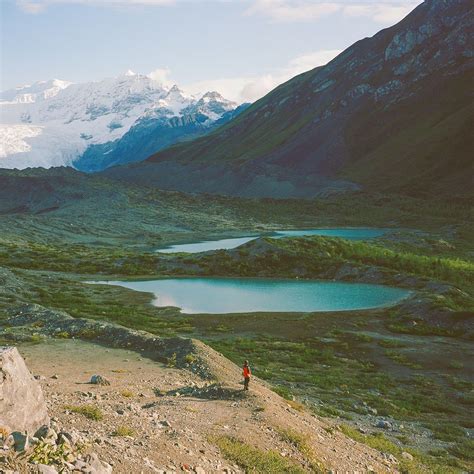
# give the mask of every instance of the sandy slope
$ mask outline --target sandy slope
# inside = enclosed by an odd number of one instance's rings
[[[41,381],[53,420],[66,429],[79,431],[81,436],[93,443],[93,450],[104,460],[113,465],[114,472],[127,473],[170,471],[213,472],[241,472],[238,466],[225,459],[217,447],[208,441],[210,435],[232,436],[264,450],[273,449],[308,468],[304,458],[295,447],[281,439],[277,429],[289,428],[304,435],[312,446],[315,456],[328,469],[337,472],[393,472],[396,468],[379,453],[346,437],[332,426],[308,413],[295,410],[283,399],[254,378],[249,394],[241,393],[240,369],[222,356],[203,344],[196,341],[199,355],[207,362],[213,374],[223,387],[216,391],[195,389],[212,383],[186,370],[171,368],[142,357],[136,352],[105,347],[75,340],[55,341],[43,344],[18,347],[33,374],[42,376]],[[103,421],[94,421],[64,409],[65,405],[77,405],[92,404],[100,408],[104,414]],[[92,374],[101,374],[111,381],[111,386],[97,386],[88,383]],[[112,437],[112,432],[119,426],[131,427],[135,433],[133,437]],[[194,386],[195,393],[190,395],[176,395],[168,392]],[[166,395],[157,396],[157,389]]]

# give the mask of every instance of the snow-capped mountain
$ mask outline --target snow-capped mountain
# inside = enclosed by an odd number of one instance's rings
[[[32,103],[34,102],[48,99],[56,95],[60,91],[72,84],[71,82],[58,80],[59,79],[53,79],[48,81],[42,81],[29,85],[21,86],[14,89],[8,90],[0,93],[0,100],[3,104],[5,102],[13,104],[26,103]]]
[[[150,153],[188,137],[203,134],[225,115],[236,109],[237,104],[227,100],[216,92],[208,92],[201,97],[190,96],[176,86],[166,86],[146,76],[129,71],[119,77],[83,84],[74,84],[56,79],[18,88],[1,93],[0,98],[0,168],[46,167],[68,165],[88,171],[96,171],[122,162],[122,157],[112,152],[120,147],[120,141],[130,130],[146,123],[148,131],[154,133],[153,138],[147,133],[138,133],[145,146],[150,141],[155,144]],[[127,156],[123,156],[123,162],[136,161],[147,157],[140,153],[141,144],[137,142],[132,146],[126,146]],[[171,126],[173,130],[172,137],[167,136]]]

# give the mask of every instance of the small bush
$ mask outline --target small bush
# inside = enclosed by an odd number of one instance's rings
[[[74,458],[71,448],[68,444],[64,443],[57,445],[48,443],[44,441],[41,441],[36,444],[30,457],[29,461],[36,464],[41,464],[50,465],[54,464],[58,465],[62,465],[67,462],[71,462]]]
[[[360,342],[367,342],[367,343],[372,341],[373,339],[372,337],[366,334],[362,333],[358,333],[356,336],[356,340]]]
[[[257,474],[279,473],[296,474],[303,474],[305,471],[299,466],[280,455],[278,452],[271,450],[264,451],[244,443],[234,438],[223,436],[209,438],[216,445],[217,445],[226,458],[242,467],[245,471]]]
[[[305,406],[301,403],[297,401],[291,400],[287,400],[288,405],[290,405],[290,407],[300,412],[302,412],[305,410]]]
[[[278,432],[282,440],[294,446],[301,454],[309,464],[312,472],[319,473],[325,472],[324,465],[316,458],[312,448],[307,440],[307,436],[290,429],[277,429]]]
[[[6,440],[10,433],[6,426],[0,426],[0,439]]]
[[[127,398],[131,398],[135,396],[134,392],[131,391],[126,389],[120,392],[122,396]]]
[[[276,386],[278,387],[272,387],[272,390],[279,395],[287,400],[292,400],[292,398],[293,398],[291,393],[286,387],[280,386]]]
[[[131,437],[135,435],[135,431],[131,428],[127,426],[123,425],[119,426],[114,430],[112,434],[113,436],[122,437],[129,436]]]
[[[177,354],[175,353],[173,353],[172,356],[167,359],[167,365],[169,368],[173,368],[176,367],[177,361]]]
[[[92,405],[83,405],[79,406],[67,405],[64,408],[74,413],[81,414],[87,418],[95,421],[99,421],[103,419],[103,413],[99,408]]]
[[[382,339],[378,341],[378,345],[385,348],[398,348],[405,347],[405,344],[395,339]]]
[[[196,356],[193,354],[187,354],[185,357],[185,362],[189,364],[192,364],[196,362]]]
[[[90,340],[97,338],[100,333],[97,330],[93,329],[83,329],[76,335],[80,338]]]

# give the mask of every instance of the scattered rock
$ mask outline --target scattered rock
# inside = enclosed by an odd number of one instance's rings
[[[91,384],[102,385],[106,386],[110,385],[110,381],[108,380],[104,377],[100,375],[93,375],[91,378],[90,382]]]
[[[15,450],[20,452],[28,450],[30,440],[29,436],[25,433],[20,432],[16,431],[11,433],[7,439],[6,443],[8,446],[12,446]]]
[[[41,427],[36,431],[34,436],[42,440],[50,440],[54,442],[57,440],[58,436],[56,432],[51,428],[47,425],[44,425]]]
[[[39,474],[57,474],[58,471],[52,466],[43,464],[38,464],[36,467],[36,473]]]
[[[413,461],[414,459],[414,458],[410,453],[403,451],[401,454],[402,458],[408,461]]]
[[[93,454],[88,455],[85,459],[86,466],[82,468],[81,472],[88,474],[112,474],[112,466],[104,461],[101,461],[95,453],[91,453]]]
[[[0,426],[8,426],[14,431],[34,433],[43,425],[49,425],[49,419],[46,406],[41,387],[28,370],[22,357],[15,347],[4,347],[0,349]]]
[[[383,456],[386,460],[387,461],[392,464],[398,464],[398,461],[396,457],[392,454],[387,453],[383,453]]]
[[[379,420],[376,425],[377,428],[383,428],[381,429],[391,430],[392,428],[392,424],[389,422],[385,420]]]

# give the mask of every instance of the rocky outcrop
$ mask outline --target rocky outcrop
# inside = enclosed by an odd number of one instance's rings
[[[39,384],[29,371],[21,355],[15,347],[0,347],[0,426],[11,432],[26,432],[33,434],[42,426],[49,423],[49,418],[42,390]]]
[[[178,337],[170,338],[162,338],[144,331],[130,329],[119,325],[80,318],[74,318],[65,312],[46,308],[36,304],[23,304],[11,309],[10,315],[7,320],[9,325],[20,329],[20,341],[22,334],[29,338],[32,334],[48,336],[54,336],[58,334],[72,338],[78,338],[86,340],[91,340],[114,347],[126,348],[136,350],[155,360],[168,363],[172,360],[173,366],[188,369],[204,378],[211,378],[208,369],[199,356],[193,357],[190,364],[188,356],[197,352],[201,343],[196,340]]]

